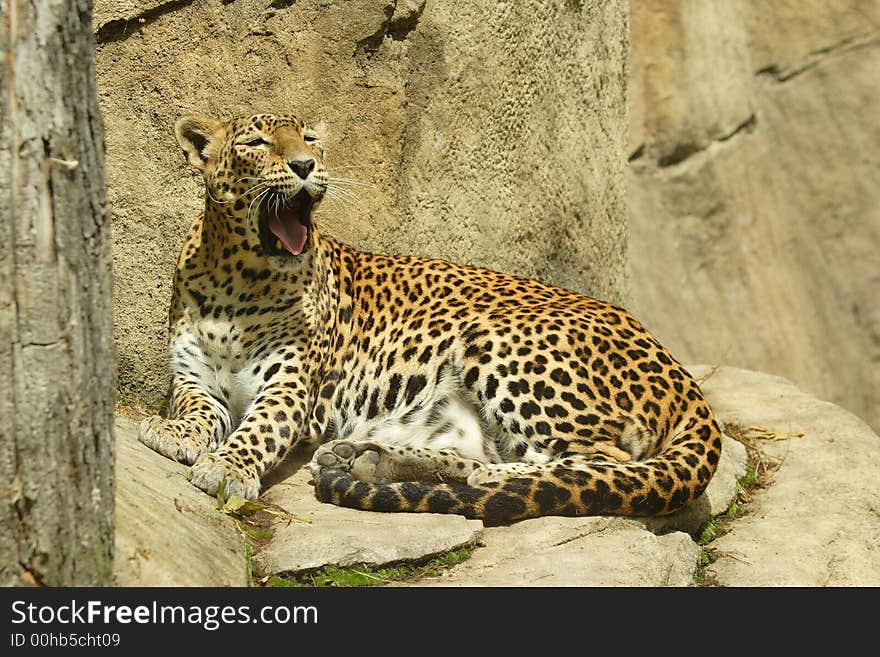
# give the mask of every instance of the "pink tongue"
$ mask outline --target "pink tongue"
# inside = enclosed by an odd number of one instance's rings
[[[269,218],[268,227],[275,236],[283,243],[285,248],[293,255],[297,255],[301,254],[308,236],[308,230],[299,220],[291,216],[284,220],[272,211]]]

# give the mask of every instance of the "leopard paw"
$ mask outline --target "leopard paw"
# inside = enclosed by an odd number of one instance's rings
[[[190,470],[189,477],[190,482],[210,495],[216,495],[221,482],[225,480],[225,494],[226,498],[236,495],[248,500],[256,500],[260,494],[261,484],[258,476],[245,468],[236,464],[222,451],[202,454],[195,463]]]
[[[316,480],[325,469],[333,469],[348,472],[356,479],[370,483],[379,483],[384,478],[380,464],[384,457],[389,459],[381,446],[370,443],[353,442],[345,440],[336,440],[321,445],[316,451],[309,465],[311,471]]]
[[[188,465],[192,464],[203,454],[210,451],[215,447],[212,436],[206,438],[198,430],[194,430],[190,423],[182,420],[169,420],[156,415],[142,421],[139,427],[139,441],[159,453],[169,458]]]
[[[481,464],[473,460],[463,458],[453,451],[385,445],[377,442],[356,442],[342,439],[328,442],[318,448],[309,465],[316,482],[322,473],[332,470],[338,470],[349,473],[356,480],[372,484],[412,481],[439,482],[462,481]]]

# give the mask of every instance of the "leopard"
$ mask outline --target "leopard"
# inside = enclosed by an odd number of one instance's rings
[[[704,493],[721,456],[722,430],[697,381],[636,318],[619,306],[529,278],[429,257],[374,254],[331,237],[332,220],[318,208],[334,181],[325,164],[324,125],[314,127],[292,114],[279,112],[223,120],[197,114],[180,116],[173,128],[185,160],[201,174],[205,188],[204,210],[189,227],[174,273],[168,324],[170,394],[166,414],[145,418],[138,429],[141,443],[188,466],[189,482],[209,494],[258,499],[264,477],[296,447],[305,449],[315,497],[322,502],[368,511],[460,514],[494,526],[542,516],[663,516],[682,509]]]

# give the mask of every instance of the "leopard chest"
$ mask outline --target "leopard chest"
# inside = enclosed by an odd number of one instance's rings
[[[179,372],[195,377],[204,389],[227,407],[232,421],[238,425],[262,391],[272,380],[271,373],[279,371],[281,364],[287,364],[298,359],[297,334],[290,326],[296,323],[285,317],[258,318],[248,317],[190,317],[179,339],[173,341],[172,360]]]

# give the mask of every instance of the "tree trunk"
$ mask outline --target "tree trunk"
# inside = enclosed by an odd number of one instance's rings
[[[114,497],[113,411],[115,388],[115,358],[112,333],[110,224],[106,208],[103,162],[103,131],[96,97],[91,0],[0,0],[0,46],[6,58],[0,67],[0,303],[0,567],[0,585],[106,585],[111,583]]]

